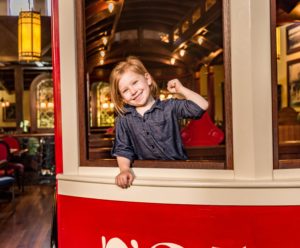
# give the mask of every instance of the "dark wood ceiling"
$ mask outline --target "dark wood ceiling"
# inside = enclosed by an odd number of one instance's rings
[[[293,22],[300,22],[300,1],[298,0],[276,0],[277,10],[277,26],[285,25],[286,24]]]
[[[86,49],[88,69],[95,74],[99,70],[109,70],[119,61],[130,55],[134,55],[141,58],[148,68],[182,68],[190,72],[194,70],[203,64],[219,64],[223,62],[222,53],[223,44],[222,9],[222,0],[217,0],[209,9],[205,4],[206,0],[187,0],[183,1],[175,0],[121,0],[117,1],[116,8],[112,14],[108,12],[106,2],[97,0],[85,0],[86,12]],[[104,60],[104,64],[101,66],[99,51],[104,48],[107,50]],[[102,45],[101,38],[105,33],[109,36],[109,41],[107,46]],[[195,20],[191,20],[197,9],[201,9],[201,17]],[[185,54],[182,58],[178,53],[181,46],[187,50]],[[203,41],[201,45],[198,44],[197,38],[200,31],[203,37]],[[163,34],[168,36],[169,42],[163,42],[159,37]],[[175,30],[179,30],[179,38],[174,41],[173,36]],[[188,28],[185,31],[181,29],[185,22],[189,22]],[[175,64],[171,65],[170,60],[172,57],[176,58]],[[212,55],[212,51],[217,53]]]
[[[177,67],[185,68],[188,71],[197,69],[204,64],[223,64],[223,41],[222,0],[196,0],[186,0],[182,1],[178,0],[114,0],[117,4],[114,12],[110,14],[107,10],[107,3],[103,0],[85,0],[86,12],[86,49],[88,69],[94,73],[98,70],[110,70],[118,61],[123,59],[129,55],[135,55],[141,58],[150,68]],[[300,19],[299,17],[291,14],[294,8],[299,4],[299,0],[273,0],[277,5],[277,17],[278,23],[291,20]],[[168,44],[157,39],[152,39],[144,33],[148,31],[170,35]],[[179,32],[179,38],[173,41],[173,36],[174,32],[177,28],[181,29],[184,22],[190,22],[187,30]],[[197,21],[193,22],[192,17],[198,7],[201,9],[201,16]],[[107,50],[103,65],[100,62],[100,58],[99,51],[104,48]],[[104,46],[100,38],[106,33],[110,38],[108,45]],[[181,46],[186,47],[186,54],[182,57],[177,54]],[[204,41],[199,46],[197,38],[200,31]],[[171,56],[176,58],[176,63],[172,66],[170,63]],[[206,3],[214,3],[211,8],[207,9]]]

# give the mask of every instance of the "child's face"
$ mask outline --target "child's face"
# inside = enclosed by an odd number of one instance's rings
[[[133,106],[138,107],[146,106],[153,98],[151,94],[151,91],[150,86],[152,83],[152,81],[150,76],[147,72],[145,75],[141,75],[131,71],[129,71],[124,73],[121,77],[119,81],[119,91],[125,103]]]

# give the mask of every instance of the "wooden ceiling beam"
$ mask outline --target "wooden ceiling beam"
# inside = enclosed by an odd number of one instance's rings
[[[165,6],[169,6],[169,8],[189,8],[194,6],[197,1],[193,0],[178,1],[170,0],[150,0],[152,1],[148,1],[148,4],[154,5]],[[144,5],[147,4],[144,0],[131,0],[127,2],[126,5],[133,7],[137,6],[140,4]],[[200,0],[202,1],[204,0]]]
[[[110,20],[108,19],[114,20],[114,15],[109,14],[105,12],[99,12],[95,15],[91,16],[87,16],[86,19],[86,29],[88,30],[92,27],[97,25],[103,21],[104,22],[110,22]]]
[[[277,1],[277,6],[281,9],[287,13],[291,12],[299,3],[299,0],[277,0],[276,3]]]
[[[186,64],[181,61],[178,61],[177,65],[171,65],[170,62],[170,58],[166,57],[163,57],[155,55],[144,54],[140,54],[138,57],[146,64],[148,62],[155,63],[158,65],[156,66],[162,65],[166,65],[179,67],[186,68]],[[105,61],[105,65],[111,65],[110,68],[111,68],[122,59],[118,56],[116,57],[110,57]],[[94,70],[99,67],[100,67],[104,66],[99,64],[99,63],[93,66],[93,70]],[[124,57],[123,59],[125,59]]]
[[[139,5],[135,5],[135,6],[131,8],[131,6],[129,9],[130,3],[126,4],[127,8],[125,6],[124,10],[126,13],[126,15],[134,15],[135,13],[146,12],[160,12],[165,14],[165,15],[177,17],[175,18],[179,19],[186,14],[185,9],[172,6],[165,4],[160,4],[159,6],[155,5],[154,6],[152,2],[147,2]]]
[[[166,33],[170,33],[173,28],[169,23],[164,23],[160,21],[154,22],[152,20],[144,21],[141,23],[137,23],[136,21],[132,20],[133,21],[123,22],[118,26],[117,31],[122,31],[126,30],[139,29],[139,28],[153,30],[162,32]]]
[[[119,44],[112,48],[105,58],[105,64],[109,61],[111,61],[111,58],[118,57],[119,57],[119,60],[126,57],[130,55],[134,55],[138,56],[142,54],[156,54],[157,57],[170,57],[171,53],[170,49],[167,45],[163,45],[161,42],[153,40],[149,41],[143,41],[143,44],[138,44],[138,40],[135,41],[137,42],[130,42],[132,43],[124,42]],[[93,67],[99,64],[100,57],[99,53],[95,52],[95,53],[90,55],[87,59],[88,63],[88,71],[92,70]]]
[[[207,56],[203,57],[202,59],[198,61],[197,66],[197,67],[201,67],[199,66],[206,64],[204,65],[208,65],[211,64],[213,60],[214,60],[223,53],[223,49],[221,48],[214,52],[212,52]]]
[[[98,23],[92,28],[86,30],[86,35],[87,37],[91,37],[96,34],[99,35],[101,32],[106,31],[109,33],[110,33],[111,28],[112,30],[113,22],[115,20],[111,19],[107,19],[104,21],[102,21]]]
[[[162,43],[158,41],[150,40],[143,40],[143,43],[139,45],[138,41],[129,43],[125,42],[122,44],[118,44],[114,47],[110,51],[105,58],[104,65],[102,66],[106,66],[120,60],[125,58],[130,55],[134,55],[147,60],[148,55],[150,58],[154,57],[158,58],[162,58],[161,62],[170,65],[170,58],[175,57],[178,64],[177,66],[193,69],[198,60],[198,58],[194,56],[195,54],[188,53],[183,57],[181,57],[177,54],[173,54],[170,49],[169,45],[162,45]],[[88,62],[88,71],[93,71],[95,67],[100,67],[100,58],[99,53],[95,53],[90,55],[87,60]]]
[[[120,19],[121,13],[123,9],[124,5],[124,0],[119,0],[119,2],[117,6],[116,14],[113,26],[108,40],[108,44],[107,51],[110,51],[111,45],[113,44],[111,44],[114,39],[114,38],[118,24]]]
[[[182,34],[180,36],[175,42],[174,40],[173,51],[174,51],[178,50],[181,46],[183,44],[192,39],[192,38],[201,28],[205,28],[211,24],[213,22],[218,19],[219,16],[222,15],[222,6],[220,1],[217,1],[215,5],[211,7],[211,9],[203,14],[194,24],[192,24],[188,30]]]
[[[105,0],[101,1],[98,0],[88,4],[85,7],[85,13],[86,17],[97,15],[100,12],[108,12],[108,8],[106,3],[103,1]]]
[[[146,22],[149,21],[155,22],[164,23],[170,26],[173,26],[174,23],[178,22],[178,18],[171,16],[166,15],[161,12],[155,12],[157,13],[149,12],[140,12],[133,15],[126,15],[126,17],[122,17],[120,24],[123,24],[123,22],[130,22],[134,21],[137,22],[137,25],[142,22]]]

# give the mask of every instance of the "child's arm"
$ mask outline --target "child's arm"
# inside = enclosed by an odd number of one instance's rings
[[[208,106],[208,104],[207,100],[200,95],[193,91],[183,86],[181,82],[177,79],[173,79],[168,82],[167,88],[170,93],[178,93],[184,96],[186,98],[184,99],[190,100],[197,104],[201,109],[206,110],[207,110]]]
[[[131,171],[130,166],[131,163],[129,159],[124,157],[117,157],[117,160],[120,171],[120,173],[116,176],[115,181],[118,186],[122,188],[126,188],[130,187],[134,179],[134,176]]]

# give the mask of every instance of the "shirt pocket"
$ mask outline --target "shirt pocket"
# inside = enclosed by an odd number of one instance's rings
[[[165,141],[167,140],[169,135],[168,124],[166,120],[157,120],[155,121],[149,121],[149,127],[151,131],[151,135],[153,136],[155,140],[160,141]]]

